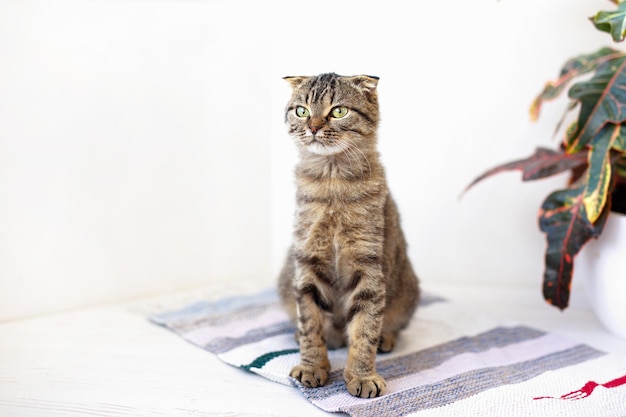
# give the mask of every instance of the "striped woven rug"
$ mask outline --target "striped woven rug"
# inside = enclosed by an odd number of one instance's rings
[[[298,348],[293,336],[294,328],[279,305],[275,291],[271,290],[257,295],[225,299],[214,303],[198,302],[178,310],[151,315],[150,320],[173,331],[186,340],[216,355],[224,362],[276,382],[297,387],[306,399],[316,406],[329,412],[342,412],[352,416],[399,416],[438,417],[461,416],[622,417],[626,416],[626,357],[602,352],[579,342],[500,319],[466,312],[454,304],[432,295],[423,295],[418,311],[410,326],[401,335],[393,352],[378,355],[377,370],[388,381],[385,396],[373,399],[354,398],[347,391],[342,376],[347,354],[346,348],[328,352],[332,368],[327,386],[310,390],[288,376],[290,369],[299,362]]]

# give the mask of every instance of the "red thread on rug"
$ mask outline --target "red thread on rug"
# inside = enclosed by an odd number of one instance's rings
[[[598,386],[601,386],[608,389],[618,387],[622,385],[626,384],[626,375],[615,379],[603,384],[599,384],[594,381],[590,381],[586,383],[583,387],[579,389],[563,395],[559,397],[552,397],[550,396],[536,397],[532,400],[549,399],[576,400],[579,400],[587,397],[591,395]]]

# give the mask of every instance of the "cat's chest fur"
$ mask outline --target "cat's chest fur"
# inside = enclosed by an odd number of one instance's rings
[[[381,169],[377,166],[370,168],[368,175],[361,176],[333,174],[331,170],[317,172],[308,170],[304,164],[296,170],[297,188],[297,203],[295,243],[296,248],[325,266],[329,273],[326,277],[336,290],[348,286],[351,275],[347,272],[353,269],[351,263],[357,256],[375,256],[381,252],[384,238],[384,207],[387,196],[387,190]]]

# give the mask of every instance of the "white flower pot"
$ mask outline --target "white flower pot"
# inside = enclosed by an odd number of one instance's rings
[[[581,279],[585,291],[591,306],[598,318],[609,331],[622,338],[626,339],[626,215],[611,212],[602,233],[598,239],[591,239],[581,250],[575,260],[575,277]]]

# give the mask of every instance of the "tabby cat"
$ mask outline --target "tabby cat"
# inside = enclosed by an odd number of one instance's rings
[[[348,357],[344,375],[349,392],[356,397],[375,397],[383,394],[387,383],[375,370],[375,353],[392,351],[398,332],[407,325],[415,310],[419,296],[418,281],[406,253],[406,244],[400,225],[398,211],[389,191],[376,147],[379,116],[377,93],[378,78],[370,76],[344,76],[330,73],[317,76],[286,77],[294,92],[286,108],[286,123],[298,146],[300,159],[296,168],[297,206],[293,243],[279,278],[279,291],[282,302],[297,326],[296,337],[300,346],[301,361],[289,374],[310,388],[326,384],[330,367],[327,348],[334,349],[348,344]]]

